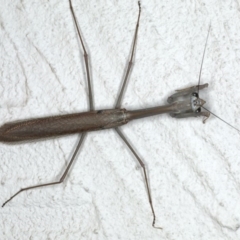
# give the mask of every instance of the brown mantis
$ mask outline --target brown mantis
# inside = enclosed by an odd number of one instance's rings
[[[90,105],[91,107],[91,104]]]

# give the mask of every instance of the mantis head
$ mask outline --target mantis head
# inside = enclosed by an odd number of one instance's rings
[[[173,104],[173,110],[170,114],[172,117],[177,118],[195,117],[202,116],[204,117],[203,122],[204,124],[210,115],[209,111],[202,111],[202,107],[207,102],[200,98],[199,97],[199,90],[208,87],[208,84],[202,84],[204,85],[199,85],[179,90],[176,90],[176,93],[170,96],[167,101],[168,103]]]

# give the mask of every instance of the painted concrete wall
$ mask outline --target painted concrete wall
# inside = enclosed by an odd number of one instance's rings
[[[204,125],[200,118],[176,120],[166,115],[162,115],[130,123],[122,128],[127,137],[144,161],[148,169],[152,196],[157,218],[157,223],[163,230],[156,230],[151,227],[152,217],[140,168],[133,156],[113,130],[89,133],[75,164],[65,183],[61,185],[34,190],[22,193],[0,211],[0,225],[1,239],[77,239],[163,239],[180,240],[197,239],[218,240],[223,239],[240,240],[240,134],[212,116]],[[204,62],[201,81],[209,83],[209,87],[201,95],[206,101],[209,109],[239,128],[240,51],[240,10],[238,1],[143,1],[141,21],[140,25],[135,63],[123,102],[123,106],[128,109],[147,107],[165,104],[167,98],[174,90],[197,84],[201,61],[209,24],[211,21],[211,29]],[[30,118],[84,111],[88,110],[86,79],[83,69],[83,60],[69,8],[68,1],[47,0],[35,1],[8,1],[0,0],[0,123]],[[74,0],[73,4],[91,59],[95,109],[111,108],[116,100],[133,37],[138,10],[136,1],[92,1]],[[79,136],[70,136],[63,138],[14,145],[0,144],[0,204],[22,187],[52,181],[59,179],[70,157]]]

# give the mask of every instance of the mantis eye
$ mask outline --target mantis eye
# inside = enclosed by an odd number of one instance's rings
[[[193,96],[197,98],[199,97],[197,92],[193,92],[192,95]]]

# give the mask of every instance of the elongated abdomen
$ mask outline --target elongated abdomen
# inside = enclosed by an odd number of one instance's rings
[[[54,137],[65,135],[90,131],[100,130],[104,129],[117,127],[127,123],[125,116],[125,109],[112,109],[108,110],[93,111],[73,114],[63,115],[33,119],[15,122],[7,123],[0,127],[0,141],[5,142],[14,142],[32,140]]]

